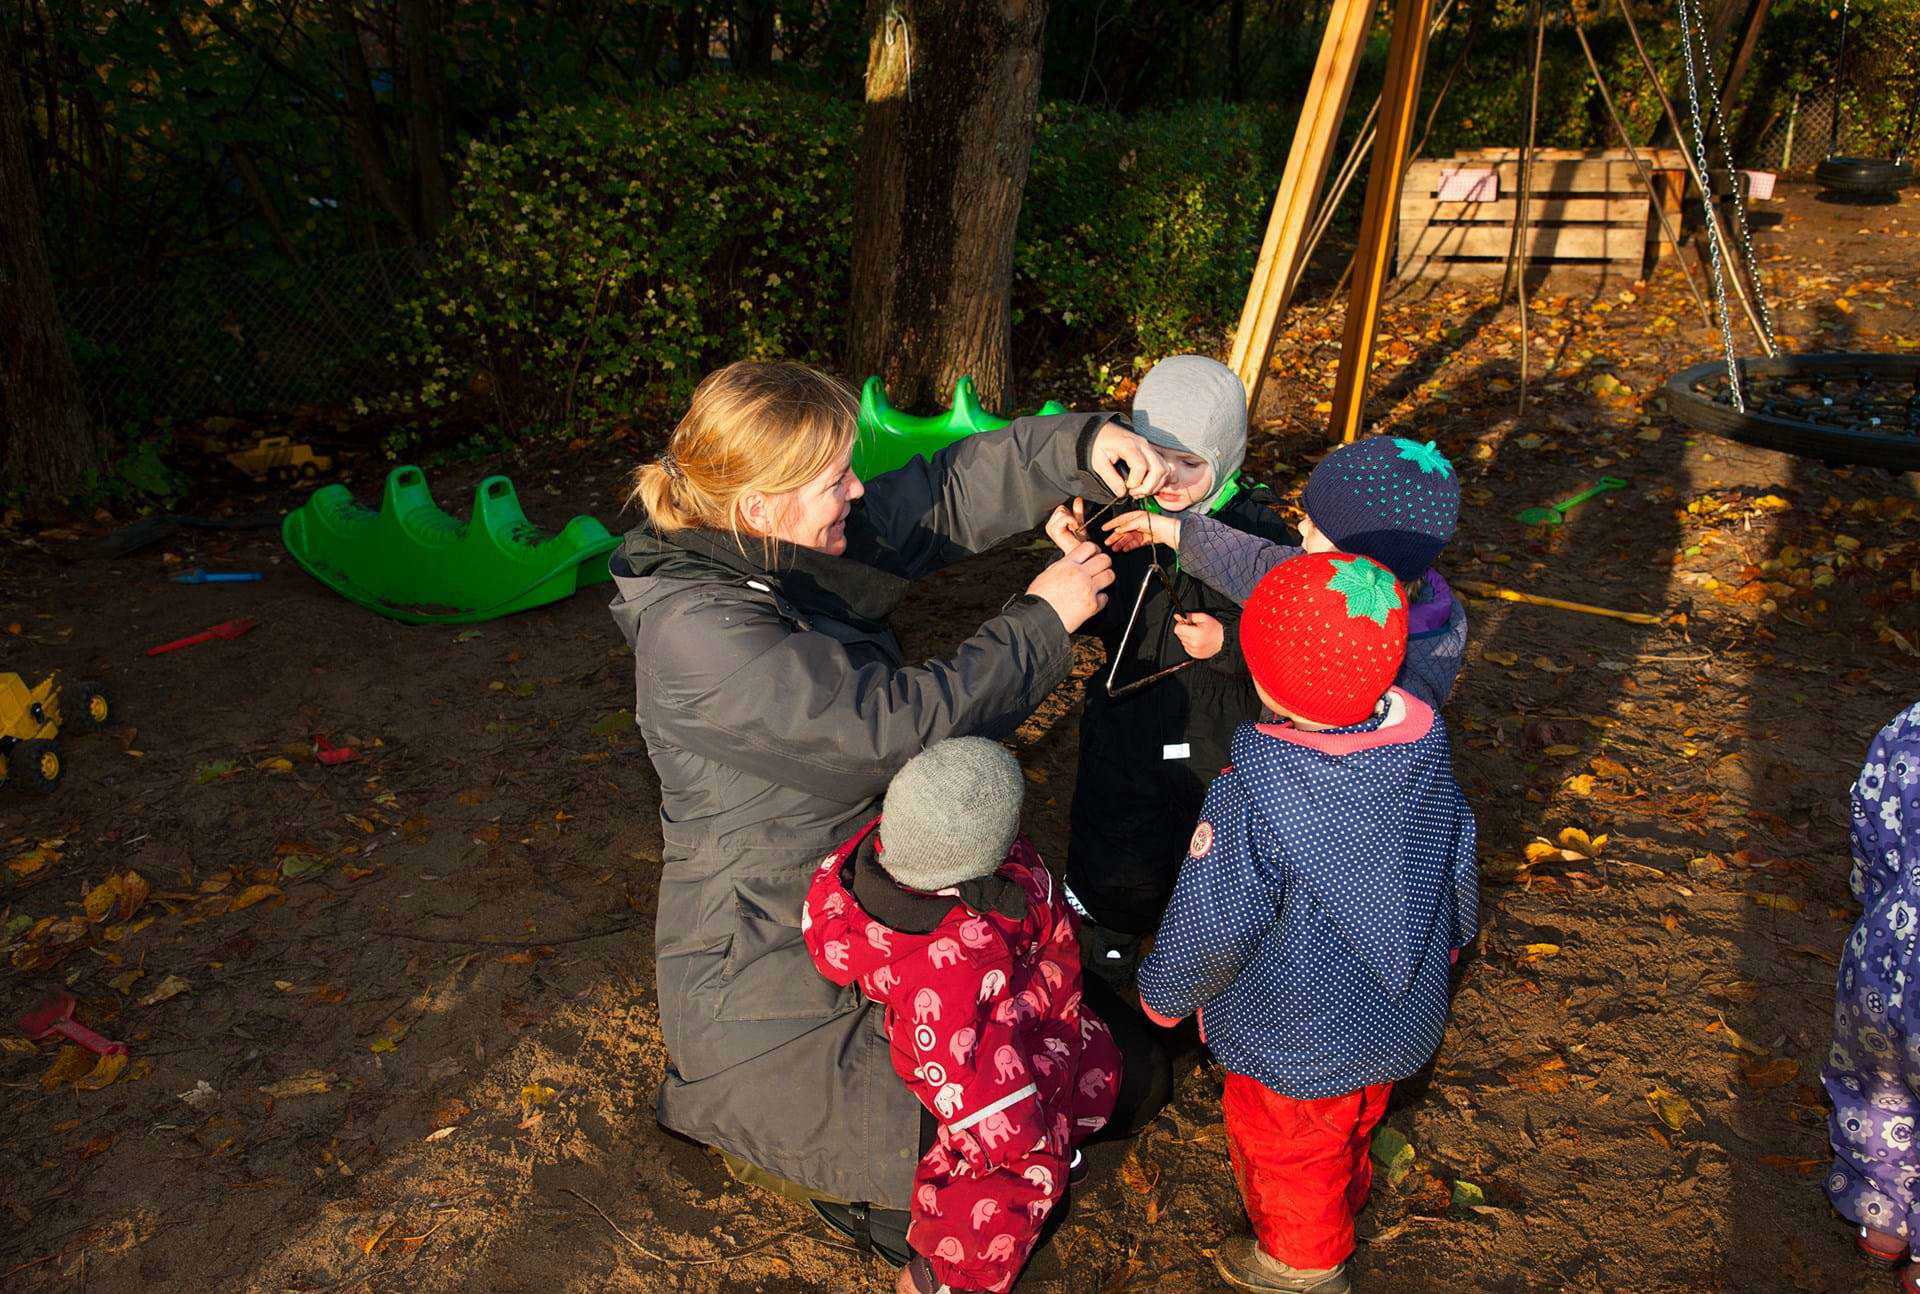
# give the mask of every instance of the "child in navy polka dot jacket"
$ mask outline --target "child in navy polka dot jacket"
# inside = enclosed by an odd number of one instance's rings
[[[1302,494],[1301,547],[1281,544],[1222,524],[1210,517],[1128,513],[1109,524],[1115,551],[1125,551],[1151,540],[1178,551],[1182,570],[1231,600],[1244,603],[1259,580],[1279,563],[1302,552],[1340,551],[1370,557],[1393,573],[1409,590],[1407,650],[1398,684],[1435,708],[1448,701],[1461,665],[1467,634],[1466,610],[1433,564],[1456,531],[1460,500],[1459,482],[1450,462],[1434,443],[1377,435],[1335,449],[1313,469]]]
[[[1348,1289],[1344,1263],[1354,1247],[1354,1217],[1370,1188],[1369,1142],[1394,1082],[1420,1071],[1438,1048],[1448,1012],[1450,965],[1477,930],[1475,821],[1455,781],[1445,726],[1432,707],[1394,682],[1405,653],[1408,614],[1405,588],[1370,558],[1333,552],[1293,556],[1265,575],[1247,602],[1238,633],[1260,699],[1282,722],[1241,725],[1234,737],[1231,766],[1212,784],[1163,924],[1138,976],[1142,1005],[1162,1025],[1198,1013],[1202,1038],[1228,1072],[1223,1102],[1231,1161],[1256,1237],[1223,1245],[1215,1256],[1222,1275],[1239,1288],[1333,1294]]]

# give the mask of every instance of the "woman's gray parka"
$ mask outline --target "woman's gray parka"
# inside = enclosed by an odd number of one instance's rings
[[[1084,466],[1087,445],[1108,414],[1024,418],[1002,431],[977,435],[871,482],[849,518],[844,558],[800,552],[771,572],[724,535],[633,529],[613,557],[615,619],[636,653],[637,719],[661,785],[664,849],[656,934],[660,1018],[670,1060],[657,1105],[662,1124],[831,1197],[906,1209],[919,1149],[920,1108],[892,1071],[879,1008],[817,974],[800,939],[800,909],[812,869],[875,812],[892,773],[930,744],[955,735],[1008,736],[1070,672],[1070,638],[1053,608],[1033,597],[1017,598],[949,656],[908,668],[884,619],[913,580],[1034,526],[1067,496],[1113,497]]]

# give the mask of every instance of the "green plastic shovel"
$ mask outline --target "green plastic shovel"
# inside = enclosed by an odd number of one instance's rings
[[[1618,477],[1603,476],[1593,486],[1558,504],[1542,507],[1531,507],[1517,514],[1515,519],[1523,524],[1532,525],[1559,526],[1564,522],[1566,512],[1578,505],[1604,493],[1627,488],[1629,482]]]

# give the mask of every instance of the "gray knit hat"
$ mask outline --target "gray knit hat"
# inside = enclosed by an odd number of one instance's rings
[[[901,886],[928,893],[996,873],[1016,837],[1024,789],[1021,771],[1015,757],[996,742],[974,736],[940,741],[907,762],[894,776],[886,793],[880,827],[882,868]]]
[[[1205,513],[1214,506],[1222,489],[1244,461],[1248,429],[1245,387],[1235,373],[1217,360],[1197,355],[1178,355],[1159,361],[1141,381],[1133,404],[1131,419],[1134,431],[1152,444],[1202,457],[1213,470],[1213,493],[1192,507],[1192,512]]]

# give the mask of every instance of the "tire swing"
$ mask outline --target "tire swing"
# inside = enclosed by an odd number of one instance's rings
[[[1839,155],[1839,145],[1850,0],[1844,0],[1840,20],[1839,46],[1831,84],[1833,109],[1830,127],[1827,155],[1817,166],[1814,177],[1827,194],[1846,197],[1887,199],[1896,196],[1901,188],[1912,181],[1912,167],[1904,158],[1904,148],[1892,158],[1865,158]],[[1907,134],[1911,136],[1912,116],[1910,111]]]
[[[1784,357],[1774,353],[1771,325],[1747,231],[1743,201],[1736,187],[1732,196],[1736,225],[1744,244],[1745,269],[1757,310],[1756,326],[1765,356],[1736,357],[1725,280],[1739,269],[1716,220],[1706,223],[1714,292],[1724,351],[1723,358],[1693,365],[1670,378],[1664,389],[1670,414],[1694,430],[1836,464],[1859,464],[1897,471],[1920,470],[1920,355],[1833,352]],[[1679,0],[1694,149],[1699,173],[1706,174],[1705,126],[1695,68],[1695,46],[1705,30],[1694,0]],[[1717,102],[1717,90],[1709,84],[1709,95]]]

